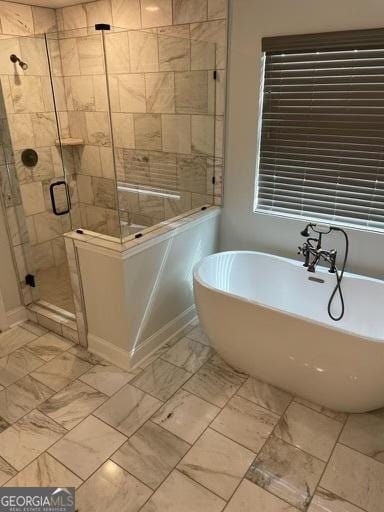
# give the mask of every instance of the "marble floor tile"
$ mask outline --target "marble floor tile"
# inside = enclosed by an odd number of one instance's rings
[[[135,431],[143,425],[155,412],[161,406],[161,402],[155,398],[128,384],[119,391],[99,408],[95,411],[94,415],[114,427],[128,436],[132,435]]]
[[[135,375],[106,362],[101,362],[94,366],[79,378],[79,379],[105,394],[111,396],[131,380],[133,379]]]
[[[162,401],[166,401],[168,399],[191,377],[192,374],[167,362],[160,359],[157,359],[132,381],[132,384]]]
[[[266,490],[286,501],[292,505],[305,512],[310,502],[319,480],[322,474],[325,464],[318,459],[294,447],[275,437],[271,437],[264,446],[253,463],[246,476],[250,480]]]
[[[10,425],[4,418],[0,416],[0,433],[7,429]]]
[[[69,384],[74,380],[91,368],[91,365],[85,361],[76,357],[68,352],[64,352],[63,354],[47,363],[36,371],[32,373],[33,377],[42,382],[56,391],[58,391]]]
[[[220,409],[213,405],[184,390],[180,390],[152,417],[152,421],[180,437],[189,443],[194,443],[215,417],[218,413]]]
[[[4,386],[9,386],[35,369],[40,367],[44,364],[43,360],[33,355],[24,348],[20,348],[0,359],[0,383]]]
[[[167,479],[153,495],[146,505],[142,508],[142,512],[209,512],[218,512],[222,511],[225,505],[225,501],[215,495],[189,478],[177,471],[173,471]]]
[[[322,487],[334,493],[344,499],[369,512],[380,512],[383,510],[384,496],[384,464],[357,452],[345,446],[338,444],[335,449],[325,471],[324,475],[320,483]]]
[[[274,413],[244,399],[235,395],[216,418],[212,424],[212,428],[232,439],[238,443],[255,452],[258,452],[272,431],[280,417]]]
[[[3,459],[0,456],[0,485],[4,485],[4,483],[8,481],[17,474],[17,473],[16,469],[15,469]]]
[[[81,486],[76,495],[76,504],[79,511],[106,512],[137,512],[150,496],[152,491],[109,459]]]
[[[275,387],[269,384],[256,379],[250,376],[239,390],[237,394],[261,406],[271,410],[281,415],[287,407],[292,399],[291,395],[285,391]]]
[[[36,335],[29,331],[21,327],[16,326],[0,334],[0,358],[1,358],[18,349],[35,339]]]
[[[295,397],[295,401],[327,416],[341,422],[345,422],[347,418],[347,414],[342,412],[332,410],[318,404],[311,402],[300,397]]]
[[[195,372],[206,362],[213,353],[212,349],[209,347],[186,337],[180,340],[161,357],[163,359],[189,372]]]
[[[31,352],[31,353],[47,362],[56,357],[71,347],[73,344],[67,341],[55,334],[51,333],[47,333],[25,346],[25,349]]]
[[[33,334],[37,336],[42,336],[48,332],[45,328],[33,322],[28,320],[28,321],[22,323],[20,326]]]
[[[165,479],[189,449],[190,445],[162,428],[149,421],[140,428],[111,458],[114,461],[152,489],[156,489]]]
[[[50,454],[83,479],[87,478],[113,453],[126,441],[126,437],[93,416],[90,416],[69,432],[58,442],[48,450]]]
[[[15,487],[73,487],[77,488],[83,481],[75,475],[64,466],[48,454],[45,452],[27,466],[11,479],[7,482],[6,486]]]
[[[281,418],[275,430],[276,436],[322,460],[327,461],[329,458],[342,428],[342,424],[335,420],[295,402],[292,402]]]
[[[228,512],[297,512],[297,509],[289,505],[285,502],[256,485],[247,480],[243,480],[226,507],[225,511]],[[321,512],[332,512],[325,509]]]
[[[309,507],[308,512],[363,512],[362,509],[357,507],[345,500],[339,497],[331,492],[321,488],[318,488],[313,498]]]
[[[219,407],[223,407],[226,403],[235,393],[244,381],[245,375],[228,366],[217,354],[206,363],[200,369],[187,383],[184,388],[189,391]]]
[[[210,340],[208,338],[200,325],[197,325],[191,330],[186,334],[186,337],[204,344],[210,346],[211,344]]]
[[[92,365],[95,365],[101,363],[102,359],[98,356],[94,354],[93,354],[86,349],[82,347],[79,345],[75,345],[69,349],[69,353],[74,355],[80,359],[87,362]]]
[[[7,388],[0,392],[0,416],[10,423],[14,423],[23,416],[37,407],[54,393],[54,391],[32,377],[27,375],[16,382]]]
[[[65,434],[65,429],[37,410],[33,410],[6,430],[0,434],[0,455],[16,469],[21,470],[34,459],[38,456]]]
[[[373,413],[367,413],[363,414],[352,414],[349,416],[342,433],[340,437],[340,443],[344,444],[356,450],[376,459],[381,462],[384,462],[384,416],[382,417]]]
[[[226,500],[230,498],[247,471],[254,458],[254,453],[216,432],[208,428],[178,465],[177,468],[182,473],[196,481]]]
[[[39,410],[61,425],[68,430],[70,430],[82,421],[106,400],[107,396],[84,383],[79,381],[75,381],[57,393],[40,405]]]

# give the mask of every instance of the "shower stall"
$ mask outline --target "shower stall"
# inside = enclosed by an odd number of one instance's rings
[[[100,24],[95,27],[57,32],[34,36],[4,36],[0,41],[0,117],[1,127],[0,170],[1,196],[24,304],[30,308],[46,308],[54,314],[63,315],[74,328],[76,307],[65,244],[64,234],[70,232],[95,236],[107,242],[123,244],[196,208],[213,205],[222,162],[216,146],[217,120],[217,88],[222,78],[216,70],[217,44],[204,41],[194,41],[187,32],[176,37],[166,30],[127,30]]]

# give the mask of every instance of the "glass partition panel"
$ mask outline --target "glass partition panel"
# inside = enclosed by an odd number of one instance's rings
[[[107,78],[110,101],[114,156],[117,177],[118,207],[123,237],[200,206],[213,203],[215,164],[215,126],[216,92],[215,72],[216,66],[216,45],[210,42],[190,40],[189,31],[182,37],[174,37],[168,33],[153,31],[114,30],[104,32]]]

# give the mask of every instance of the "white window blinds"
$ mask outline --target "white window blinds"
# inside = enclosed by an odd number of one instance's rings
[[[345,223],[374,228],[384,228],[384,30],[376,30],[271,38],[264,39],[265,63],[264,91],[257,187],[257,210]]]

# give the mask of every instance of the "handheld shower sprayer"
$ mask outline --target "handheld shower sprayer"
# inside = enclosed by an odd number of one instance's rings
[[[11,62],[16,63],[14,64],[18,63],[22,70],[25,71],[28,69],[28,64],[24,62],[18,57],[14,54],[11,54],[10,57]]]
[[[328,314],[331,319],[335,321],[339,321],[343,318],[345,311],[345,307],[341,284],[345,270],[349,251],[349,241],[348,236],[345,230],[336,226],[324,226],[311,223],[308,223],[305,228],[301,231],[301,235],[308,239],[306,242],[299,250],[305,257],[305,261],[304,265],[311,272],[315,272],[316,266],[321,258],[330,263],[330,268],[329,272],[336,274],[336,285],[330,297],[328,304]],[[321,248],[322,236],[330,233],[333,231],[337,231],[343,234],[345,239],[345,249],[343,262],[340,273],[336,265],[336,259],[337,253],[335,250],[325,251]],[[341,303],[341,313],[336,317],[331,310],[332,303],[338,291]],[[317,234],[319,238],[310,238],[311,231]],[[317,242],[316,248],[312,244],[312,242]],[[310,256],[313,256],[313,260],[310,262]]]

